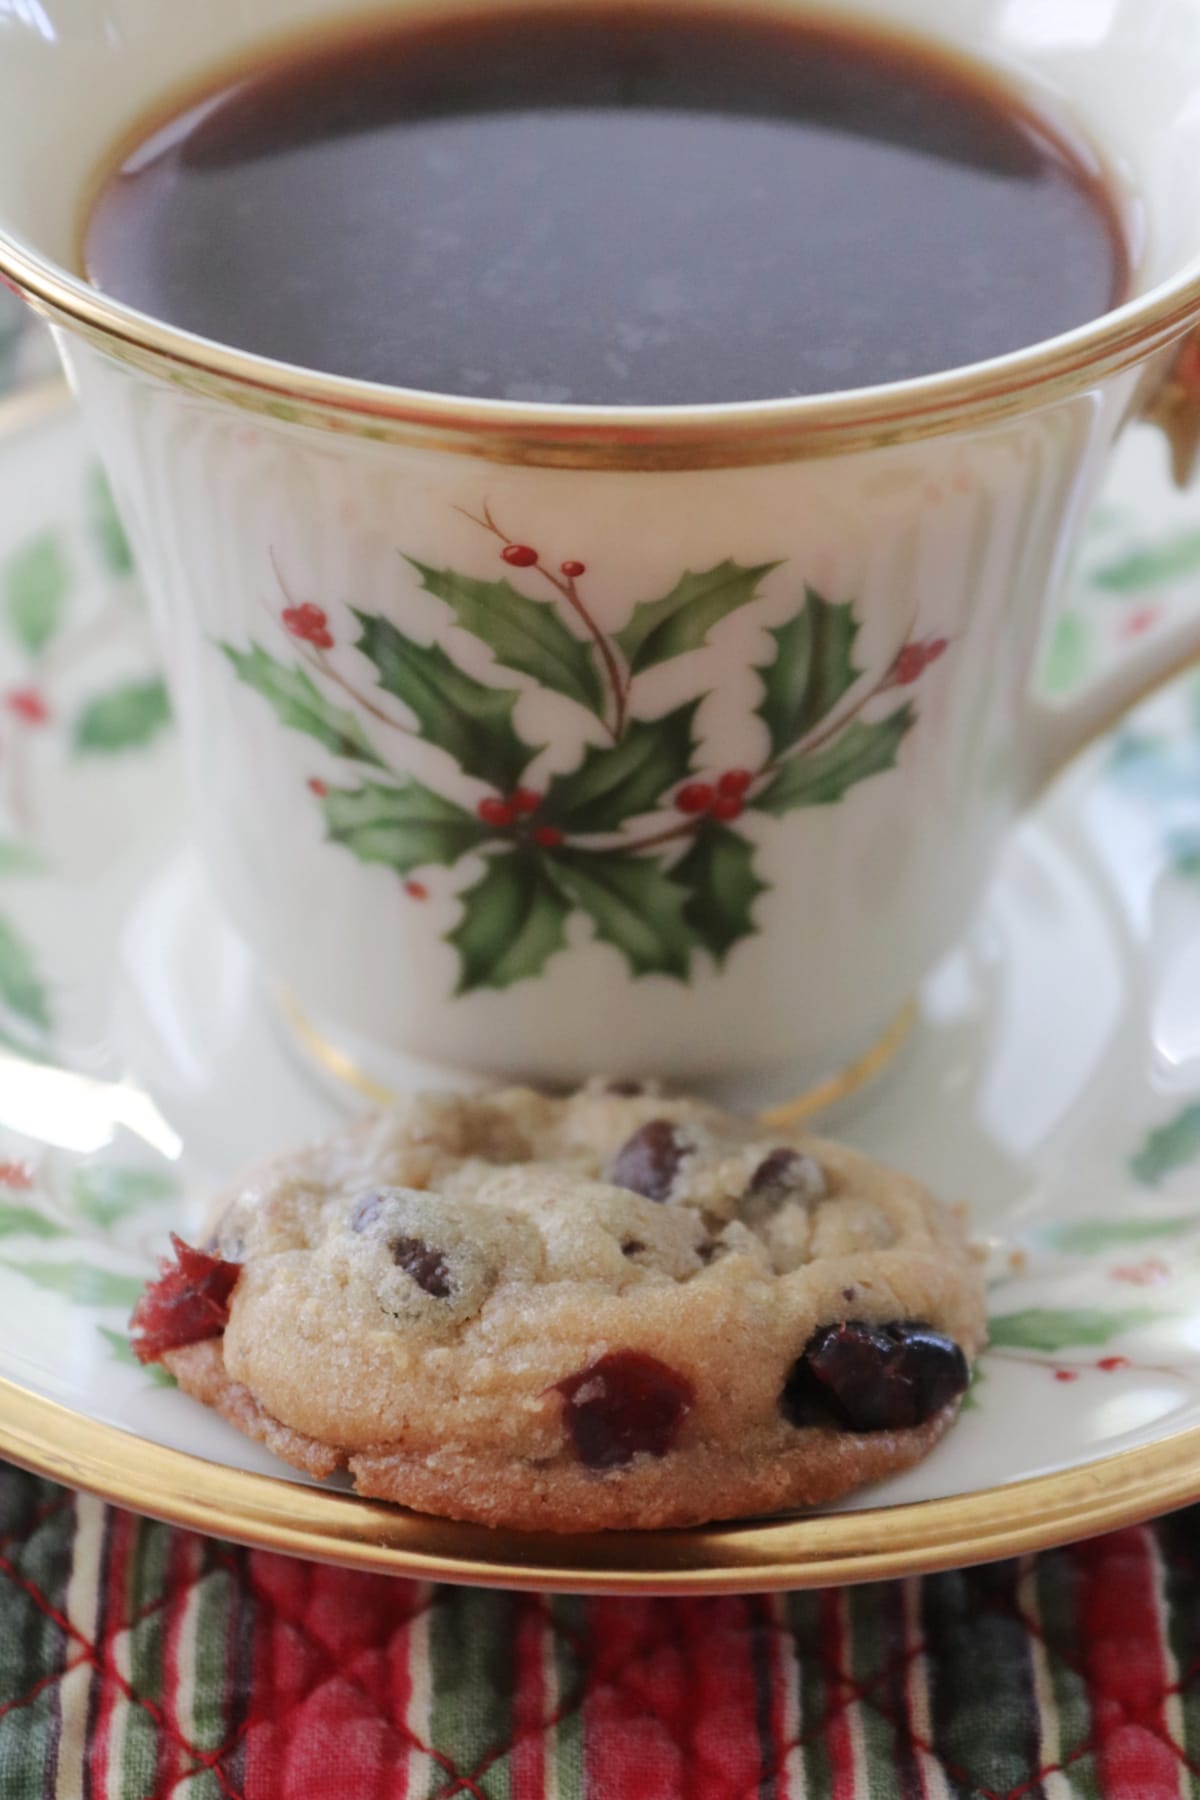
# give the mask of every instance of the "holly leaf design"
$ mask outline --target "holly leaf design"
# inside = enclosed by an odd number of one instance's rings
[[[857,719],[828,744],[808,754],[799,754],[784,762],[768,786],[750,802],[754,807],[778,817],[798,808],[837,803],[859,782],[895,767],[900,744],[916,721],[916,711],[908,702],[879,723],[866,724]]]
[[[836,704],[864,673],[852,661],[852,650],[859,631],[852,605],[827,603],[811,586],[806,586],[804,608],[793,620],[769,632],[777,647],[773,662],[758,669],[765,690],[757,712],[767,727],[773,758],[780,757],[830,714]]]
[[[614,635],[632,675],[704,645],[711,628],[731,613],[756,599],[759,583],[780,564],[774,561],[748,567],[727,559],[707,570],[684,573],[671,591],[660,599],[637,604],[626,626]]]
[[[3,568],[3,596],[5,615],[14,637],[29,655],[38,657],[61,626],[71,584],[69,569],[59,535],[52,530],[35,537],[9,557]]]
[[[1193,1102],[1181,1110],[1172,1120],[1148,1133],[1141,1148],[1130,1160],[1130,1171],[1139,1183],[1148,1187],[1155,1187],[1178,1170],[1200,1160],[1200,1102]]]
[[[1183,880],[1194,881],[1200,878],[1200,832],[1193,828],[1168,833],[1164,845],[1172,872]]]
[[[618,744],[603,747],[589,746],[581,764],[572,772],[554,776],[548,787],[541,817],[578,835],[617,829],[628,819],[657,809],[664,795],[688,775],[694,750],[694,718],[699,703],[696,699],[654,720],[632,720]]]
[[[26,1206],[0,1202],[0,1236],[28,1235],[43,1238],[55,1238],[65,1235],[67,1228],[46,1215]]]
[[[20,1262],[0,1258],[0,1265],[24,1276],[45,1290],[57,1293],[78,1305],[132,1309],[145,1285],[141,1278],[118,1273],[76,1260]]]
[[[1185,1217],[1114,1221],[1081,1220],[1047,1228],[1038,1234],[1039,1241],[1047,1247],[1060,1252],[1076,1254],[1095,1254],[1153,1240],[1178,1236],[1196,1228],[1197,1220],[1191,1216]]]
[[[1159,1316],[1153,1309],[1141,1308],[1111,1311],[1089,1308],[1055,1310],[1034,1308],[990,1318],[987,1326],[990,1348],[1019,1348],[1052,1354],[1068,1348],[1104,1346],[1119,1335],[1156,1320]]]
[[[1044,665],[1042,685],[1046,693],[1056,696],[1069,693],[1085,679],[1095,653],[1094,633],[1091,620],[1079,612],[1068,611],[1061,614],[1056,622]]]
[[[1191,531],[1170,537],[1160,544],[1140,546],[1092,571],[1089,578],[1092,586],[1112,592],[1138,592],[1188,576],[1200,567],[1200,531]]]
[[[355,611],[363,632],[356,647],[374,663],[380,685],[415,714],[422,739],[446,751],[464,772],[485,781],[503,792],[510,791],[541,748],[528,745],[517,733],[512,719],[519,691],[486,686],[458,668],[439,645],[422,646],[405,636],[386,618]]]
[[[253,642],[249,652],[243,652],[226,643],[219,645],[240,679],[267,700],[283,725],[312,737],[339,756],[381,767],[385,766],[372,747],[354,714],[329,702],[302,669],[286,667]]]
[[[754,934],[752,903],[767,887],[756,876],[753,867],[754,847],[743,837],[725,825],[709,820],[702,825],[691,847],[671,872],[673,881],[689,891],[682,915],[696,938],[721,964],[735,943]]]
[[[75,1209],[80,1216],[105,1229],[150,1205],[162,1203],[178,1196],[178,1184],[173,1176],[163,1171],[106,1165],[78,1167],[73,1173],[70,1186]]]
[[[97,465],[90,470],[89,491],[92,530],[103,561],[110,574],[120,577],[131,573],[134,565],[131,548],[114,503],[111,489],[102,468]]]
[[[43,859],[33,847],[15,840],[0,839],[0,875],[35,874],[43,872],[45,867]]]
[[[423,587],[452,608],[457,624],[484,642],[500,665],[532,677],[540,686],[560,693],[601,717],[605,709],[605,691],[595,663],[592,647],[571,632],[552,603],[534,601],[514,588],[507,580],[485,581],[470,578],[450,569],[433,569],[408,556],[404,558],[421,577]]]
[[[81,753],[96,752],[111,753],[144,746],[170,724],[171,714],[165,685],[161,679],[153,678],[125,684],[88,702],[75,720],[73,735],[74,750]]]
[[[685,892],[670,879],[657,859],[560,850],[551,859],[552,877],[570,902],[590,917],[598,937],[621,951],[635,977],[658,972],[684,981],[688,978],[692,941],[684,915]]]
[[[103,1326],[98,1326],[97,1331],[109,1346],[114,1360],[137,1371],[155,1385],[165,1387],[173,1387],[177,1385],[170,1373],[160,1364],[143,1365],[135,1353],[126,1334]]]
[[[493,828],[412,778],[394,786],[370,781],[355,789],[330,788],[321,801],[330,840],[347,846],[361,862],[383,864],[404,876],[423,865],[449,866],[496,835]]]
[[[565,925],[570,905],[549,875],[542,859],[524,850],[489,855],[484,876],[459,896],[463,909],[461,921],[445,938],[457,950],[460,960],[459,995],[487,987],[501,989],[540,975],[551,955],[565,947]]]
[[[0,915],[0,1008],[44,1032],[50,1030],[50,1018],[45,988],[37,972],[31,951],[10,921]]]

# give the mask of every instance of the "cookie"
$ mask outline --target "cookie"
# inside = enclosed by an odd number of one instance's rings
[[[319,1477],[344,1466],[362,1493],[433,1513],[509,1527],[562,1531],[677,1526],[819,1504],[919,1461],[953,1422],[986,1330],[982,1275],[958,1217],[914,1182],[836,1144],[770,1131],[694,1100],[592,1086],[564,1099],[515,1088],[480,1097],[425,1096],[253,1170],[222,1203],[204,1252],[181,1246],[134,1314],[134,1341],[144,1359],[163,1361],[186,1390],[295,1465]]]

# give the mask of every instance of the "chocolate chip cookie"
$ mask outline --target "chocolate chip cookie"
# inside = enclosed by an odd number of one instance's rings
[[[257,1168],[223,1202],[205,1248],[181,1246],[136,1309],[133,1341],[144,1359],[164,1362],[184,1388],[295,1465],[320,1477],[345,1466],[362,1493],[440,1514],[497,1525],[565,1531],[682,1525],[823,1503],[919,1460],[952,1424],[986,1331],[982,1275],[957,1217],[914,1182],[835,1144],[772,1132],[693,1100],[607,1090],[598,1082],[565,1099],[514,1089],[479,1097],[426,1096]]]

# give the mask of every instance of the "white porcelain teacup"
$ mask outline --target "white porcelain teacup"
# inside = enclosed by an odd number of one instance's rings
[[[1068,751],[1192,646],[1169,634],[1066,712],[1050,712],[1030,688],[1047,614],[1117,429],[1200,313],[1200,9],[1189,0],[842,0],[834,11],[908,25],[1008,69],[1082,121],[1144,212],[1145,242],[1135,299],[1067,336],[968,370],[805,401],[622,411],[439,398],[301,371],[199,340],[102,297],[74,273],[79,208],[103,153],[155,99],[261,40],[357,11],[352,0],[217,0],[182,8],[151,0],[0,0],[0,270],[53,321],[70,378],[103,454],[153,598],[192,773],[197,828],[224,900],[272,978],[310,1020],[386,1068],[389,1052],[502,1075],[572,1079],[593,1070],[697,1079],[787,1066],[800,1084],[870,1046],[965,925],[1013,816]]]

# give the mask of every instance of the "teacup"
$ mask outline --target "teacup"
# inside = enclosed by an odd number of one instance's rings
[[[442,398],[294,369],[195,338],[103,297],[74,272],[78,213],[98,163],[119,132],[166,92],[278,33],[355,15],[354,0],[217,0],[183,9],[143,0],[46,0],[0,12],[0,270],[53,324],[69,377],[100,447],[153,600],[192,775],[196,828],[228,910],[297,1014],[385,1077],[399,1055],[496,1075],[573,1080],[592,1071],[696,1080],[785,1068],[799,1085],[864,1053],[966,926],[1012,818],[1067,754],[1200,642],[1200,622],[1163,637],[1066,710],[1049,710],[1031,688],[1049,610],[1117,430],[1150,388],[1187,423],[1189,394],[1169,377],[1169,353],[1200,317],[1200,13],[1192,0],[1050,7],[1037,0],[844,0],[834,10],[911,26],[1011,71],[1079,117],[1145,211],[1146,245],[1132,301],[1066,336],[962,371],[832,396],[737,405],[615,410]]]

